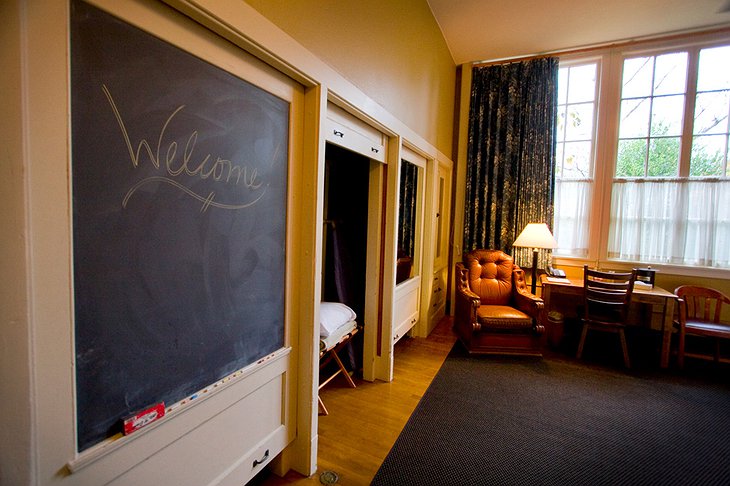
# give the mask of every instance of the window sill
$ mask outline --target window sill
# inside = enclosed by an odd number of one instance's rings
[[[696,266],[633,262],[622,260],[607,259],[599,260],[588,260],[584,258],[575,258],[564,256],[553,256],[555,266],[559,267],[562,266],[579,268],[586,264],[592,267],[601,267],[619,270],[650,267],[656,270],[663,275],[672,276],[680,276],[721,279],[730,280],[730,269],[726,268],[720,268]]]

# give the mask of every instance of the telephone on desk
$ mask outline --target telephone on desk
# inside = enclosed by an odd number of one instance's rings
[[[562,278],[566,278],[566,274],[564,270],[554,268],[551,266],[547,266],[546,272],[548,276],[553,277]]]

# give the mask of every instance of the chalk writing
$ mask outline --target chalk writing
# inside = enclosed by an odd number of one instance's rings
[[[219,157],[213,158],[211,154],[206,154],[199,162],[192,159],[198,136],[197,130],[193,130],[188,137],[182,154],[178,156],[178,143],[170,140],[165,147],[165,135],[168,127],[178,113],[184,109],[185,105],[178,106],[167,118],[161,128],[154,148],[146,138],[141,138],[135,150],[125,123],[109,90],[106,85],[102,85],[102,89],[109,103],[122,134],[133,167],[137,168],[140,164],[142,157],[146,154],[155,169],[164,174],[144,178],[128,189],[121,206],[126,207],[129,200],[139,188],[147,184],[161,183],[169,184],[202,203],[200,211],[204,212],[210,207],[232,210],[243,209],[254,205],[265,195],[267,187],[261,180],[256,168],[243,165],[236,165],[230,160]],[[247,200],[225,203],[215,200],[216,195],[215,191],[210,191],[206,195],[198,193],[175,179],[181,176],[194,177],[205,180],[209,179],[217,183],[231,184],[245,188]],[[278,146],[272,157],[273,160],[278,154]]]

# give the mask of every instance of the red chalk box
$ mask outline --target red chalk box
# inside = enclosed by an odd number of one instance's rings
[[[124,429],[124,435],[127,435],[140,429],[164,416],[165,410],[164,401],[151,407],[141,411],[125,419],[123,423]]]

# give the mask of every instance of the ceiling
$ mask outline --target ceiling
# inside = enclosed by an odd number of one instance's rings
[[[504,59],[598,45],[607,43],[717,27],[730,27],[730,0],[609,0],[604,2],[579,0],[427,0],[445,38],[455,62],[459,64],[470,62]]]

